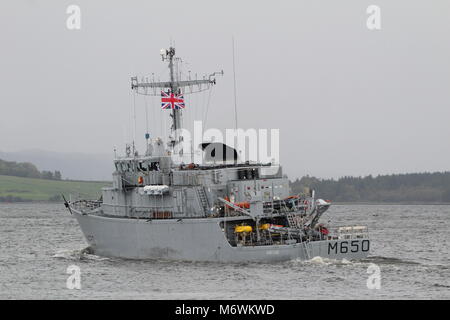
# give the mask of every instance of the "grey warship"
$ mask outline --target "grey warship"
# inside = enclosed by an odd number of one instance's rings
[[[168,63],[171,78],[166,82],[131,79],[131,89],[138,94],[167,96],[171,104],[172,133],[166,143],[160,138],[151,139],[146,132],[147,150],[142,156],[129,144],[123,156],[116,156],[114,160],[113,185],[102,189],[102,197],[98,200],[81,199],[65,201],[66,207],[76,218],[92,252],[97,255],[130,259],[156,259],[221,262],[270,262],[294,259],[307,260],[317,256],[334,259],[362,259],[368,255],[371,246],[367,226],[329,226],[320,222],[321,215],[330,208],[331,202],[316,198],[314,189],[300,194],[290,194],[289,179],[282,173],[281,166],[268,163],[242,161],[234,148],[219,142],[203,142],[198,146],[203,154],[201,163],[175,161],[174,156],[184,153],[180,147],[183,137],[179,132],[184,104],[181,94],[205,90],[216,84],[216,72],[202,79],[179,79],[175,70],[175,48],[161,51],[162,60]],[[173,102],[178,102],[177,107],[173,107]]]

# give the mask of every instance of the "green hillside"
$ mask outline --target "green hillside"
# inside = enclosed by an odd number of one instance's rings
[[[70,194],[80,196],[85,198],[98,199],[101,194],[101,188],[105,186],[111,185],[111,182],[96,182],[82,181],[60,180],[52,180],[10,176],[0,175],[0,202],[29,201],[60,201],[62,193],[67,199]]]

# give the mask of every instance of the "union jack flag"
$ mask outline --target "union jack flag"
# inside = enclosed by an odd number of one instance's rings
[[[175,94],[171,92],[169,92],[161,91],[161,108],[164,109],[185,109],[184,98],[182,94]]]

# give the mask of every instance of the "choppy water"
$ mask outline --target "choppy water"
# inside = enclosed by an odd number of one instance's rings
[[[100,257],[82,252],[86,244],[74,218],[67,213],[61,204],[0,204],[0,299],[7,299],[223,299],[345,299],[349,298],[370,299],[441,299],[450,299],[450,260],[448,247],[450,236],[450,206],[428,205],[371,205],[333,206],[324,217],[323,221],[331,220],[334,225],[365,224],[369,226],[372,240],[370,257],[363,261],[340,261],[317,258],[304,262],[299,261],[265,264],[257,263],[235,264],[152,261],[133,261]],[[69,276],[66,272],[69,265],[78,265],[81,271],[81,290],[68,290],[65,282]],[[381,289],[368,290],[366,283],[368,277],[367,268],[371,263],[377,264],[381,271]]]

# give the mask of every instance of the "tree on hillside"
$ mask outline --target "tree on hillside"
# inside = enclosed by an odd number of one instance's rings
[[[55,171],[54,174],[54,179],[57,180],[61,180],[62,178],[61,172],[59,171]]]
[[[53,172],[49,171],[42,171],[41,176],[42,180],[43,179],[53,180],[54,178]]]
[[[16,176],[23,177],[38,178],[42,175],[41,174],[37,168],[33,164],[29,163],[18,163],[9,161],[5,161],[0,159],[0,175]]]

